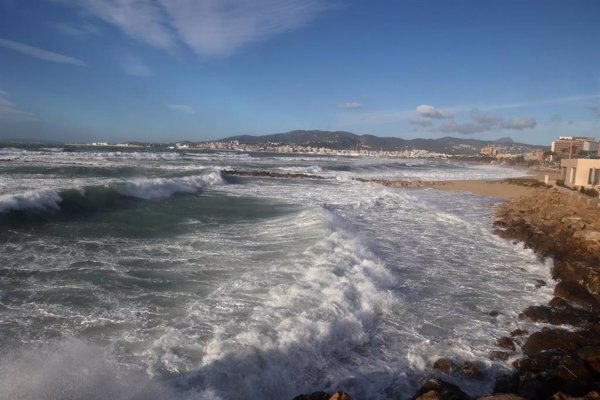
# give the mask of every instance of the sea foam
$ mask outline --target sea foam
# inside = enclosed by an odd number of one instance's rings
[[[62,199],[56,190],[45,189],[38,191],[29,191],[19,194],[14,195],[6,194],[0,195],[0,212],[16,211],[29,209],[36,210],[42,210],[46,209],[55,210],[59,209],[59,205]]]
[[[214,171],[206,175],[182,177],[180,178],[158,178],[146,179],[144,178],[132,180],[124,184],[116,186],[116,191],[122,195],[144,199],[166,198],[176,193],[194,193],[205,186],[212,186],[222,184],[223,180],[220,172]]]

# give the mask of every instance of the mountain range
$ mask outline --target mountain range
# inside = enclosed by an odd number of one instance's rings
[[[296,145],[331,148],[336,149],[383,150],[391,151],[416,149],[439,153],[454,154],[478,154],[480,149],[488,145],[500,145],[515,152],[526,152],[538,149],[546,149],[548,147],[514,142],[511,138],[506,137],[491,141],[472,139],[466,139],[450,137],[446,137],[435,139],[405,139],[394,137],[380,137],[373,135],[360,135],[345,131],[296,130],[288,132],[257,136],[249,135],[233,136],[218,140],[218,142],[228,142],[237,140],[241,144],[260,144],[275,143],[289,145]]]

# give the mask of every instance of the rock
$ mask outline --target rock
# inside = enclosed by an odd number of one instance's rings
[[[600,398],[600,394],[597,392],[593,391],[588,393],[581,397],[573,397],[568,395],[561,392],[558,392],[554,394],[551,398],[553,400],[599,400]]]
[[[499,311],[493,310],[489,312],[488,315],[493,316],[491,317],[496,317],[500,314]]]
[[[590,329],[576,331],[573,335],[578,344],[582,347],[587,346],[600,346],[600,327],[594,327]]]
[[[507,337],[502,337],[497,340],[497,343],[500,347],[508,349],[512,351],[515,351],[516,347],[514,342],[511,338]]]
[[[556,286],[554,290],[554,294],[572,304],[583,308],[588,311],[596,312],[600,311],[600,304],[588,290],[582,285],[576,282],[570,281],[561,281]]]
[[[573,308],[567,301],[559,297],[555,297],[547,304],[550,306],[554,308],[565,310],[568,310]]]
[[[563,350],[550,350],[537,353],[531,357],[518,360],[513,364],[518,370],[521,381],[519,387],[519,394],[527,398],[531,394],[528,390],[539,390],[538,381],[547,384],[543,391],[549,395],[559,390],[571,395],[582,395],[588,392],[594,380],[594,376],[588,367],[579,358],[572,354]],[[526,389],[527,393],[521,391]]]
[[[294,399],[292,400],[329,400],[331,396],[329,393],[318,391],[319,392],[314,392],[310,394],[302,394],[298,396],[294,397]]]
[[[428,379],[413,397],[412,400],[468,400],[471,398],[456,386],[438,379]]]
[[[434,364],[433,368],[441,371],[445,373],[450,373],[454,371],[457,367],[455,363],[454,364],[451,360],[444,358],[439,358]]]
[[[346,393],[341,391],[337,391],[339,392],[335,392],[329,399],[330,400],[352,400],[352,397]]]
[[[600,241],[600,232],[597,231],[581,230],[576,232],[573,235],[574,238],[579,238],[584,240],[585,241]]]
[[[536,279],[535,282],[535,288],[538,289],[542,287],[547,285],[545,281],[540,279]]]
[[[525,354],[530,356],[541,351],[555,349],[560,349],[568,351],[573,351],[577,349],[578,345],[574,340],[573,335],[571,332],[561,329],[548,329],[546,328],[541,331],[533,333],[528,339],[522,347],[522,350]]]
[[[510,355],[506,352],[502,351],[491,351],[490,354],[491,357],[494,358],[504,361],[508,360],[509,356]]]
[[[515,372],[510,374],[501,376],[496,379],[493,392],[496,393],[517,393],[519,389],[519,374]]]
[[[524,400],[523,398],[514,394],[496,394],[488,396],[481,397],[477,400]]]
[[[596,373],[600,374],[600,347],[592,346],[587,346],[580,348],[577,352],[578,357],[586,362]]]
[[[480,370],[471,363],[469,362],[465,362],[462,367],[461,371],[466,377],[475,379],[477,378],[481,378],[483,375]]]
[[[555,392],[553,386],[541,379],[527,379],[520,382],[519,387],[518,395],[526,399],[533,400],[545,400]]]
[[[529,320],[537,322],[546,322],[555,325],[570,325],[578,327],[586,328],[600,324],[600,316],[597,314],[578,309],[573,308],[567,305],[568,308],[558,308],[543,306],[533,306],[526,308],[523,312],[519,314],[519,319]],[[554,298],[551,302],[555,303]]]
[[[511,336],[515,337],[518,336],[525,336],[529,334],[529,332],[525,330],[519,329],[520,328],[516,329],[511,332]]]

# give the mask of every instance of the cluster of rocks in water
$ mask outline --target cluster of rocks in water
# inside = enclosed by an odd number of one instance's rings
[[[505,238],[519,242],[532,249],[542,258],[551,257],[554,261],[552,276],[557,282],[554,291],[554,297],[547,305],[527,307],[518,317],[523,320],[547,323],[550,327],[531,333],[518,329],[497,340],[498,350],[491,352],[490,357],[507,362],[521,351],[522,357],[512,361],[513,373],[498,378],[492,394],[478,398],[482,400],[548,399],[559,400],[573,399],[600,400],[600,208],[576,202],[567,195],[556,189],[539,187],[532,196],[522,197],[494,208],[496,233]],[[472,398],[456,386],[441,379],[432,377],[427,379],[411,399],[420,400],[466,400]],[[471,362],[457,363],[448,359],[440,359],[432,366],[442,377],[451,375],[467,379],[480,379],[484,373]],[[327,394],[319,392],[311,395],[298,396],[295,400],[328,400]],[[540,281],[536,286],[541,287],[547,283]],[[498,314],[494,311],[489,314],[493,316]]]

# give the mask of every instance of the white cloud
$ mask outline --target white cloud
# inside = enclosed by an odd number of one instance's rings
[[[82,8],[89,13],[116,27],[131,37],[155,47],[175,52],[183,44],[199,55],[206,57],[221,57],[229,55],[242,46],[300,27],[317,17],[324,10],[332,7],[319,0],[258,0],[248,1],[226,0],[54,0]]]
[[[159,48],[170,50],[175,48],[179,45],[177,39],[169,25],[168,19],[162,7],[153,0],[58,0],[59,2],[83,8],[87,13],[98,18],[111,25],[115,26],[128,35],[138,40]]]
[[[502,127],[506,129],[520,130],[534,128],[537,124],[536,120],[532,117],[526,116],[520,116],[507,120],[502,123]]]
[[[422,117],[426,118],[441,119],[445,119],[452,118],[452,115],[446,111],[438,109],[430,105],[420,105],[416,108],[416,112]]]
[[[166,104],[167,107],[173,110],[186,113],[189,114],[193,114],[196,112],[195,111],[191,106],[183,104]]]
[[[9,93],[0,90],[0,120],[13,119],[28,119],[33,117],[33,115],[24,111],[20,110],[15,104],[8,99]]]
[[[149,66],[148,66],[136,57],[129,55],[120,58],[119,63],[124,72],[130,75],[140,77],[145,77],[152,76],[153,73]]]
[[[346,102],[348,103],[344,103],[338,104],[338,108],[345,109],[350,109],[348,110],[356,109],[360,109],[364,106],[361,103],[357,102]]]
[[[47,61],[58,63],[70,64],[84,66],[84,62],[76,58],[64,55],[39,48],[14,41],[0,38],[0,46],[16,51],[29,56]]]

